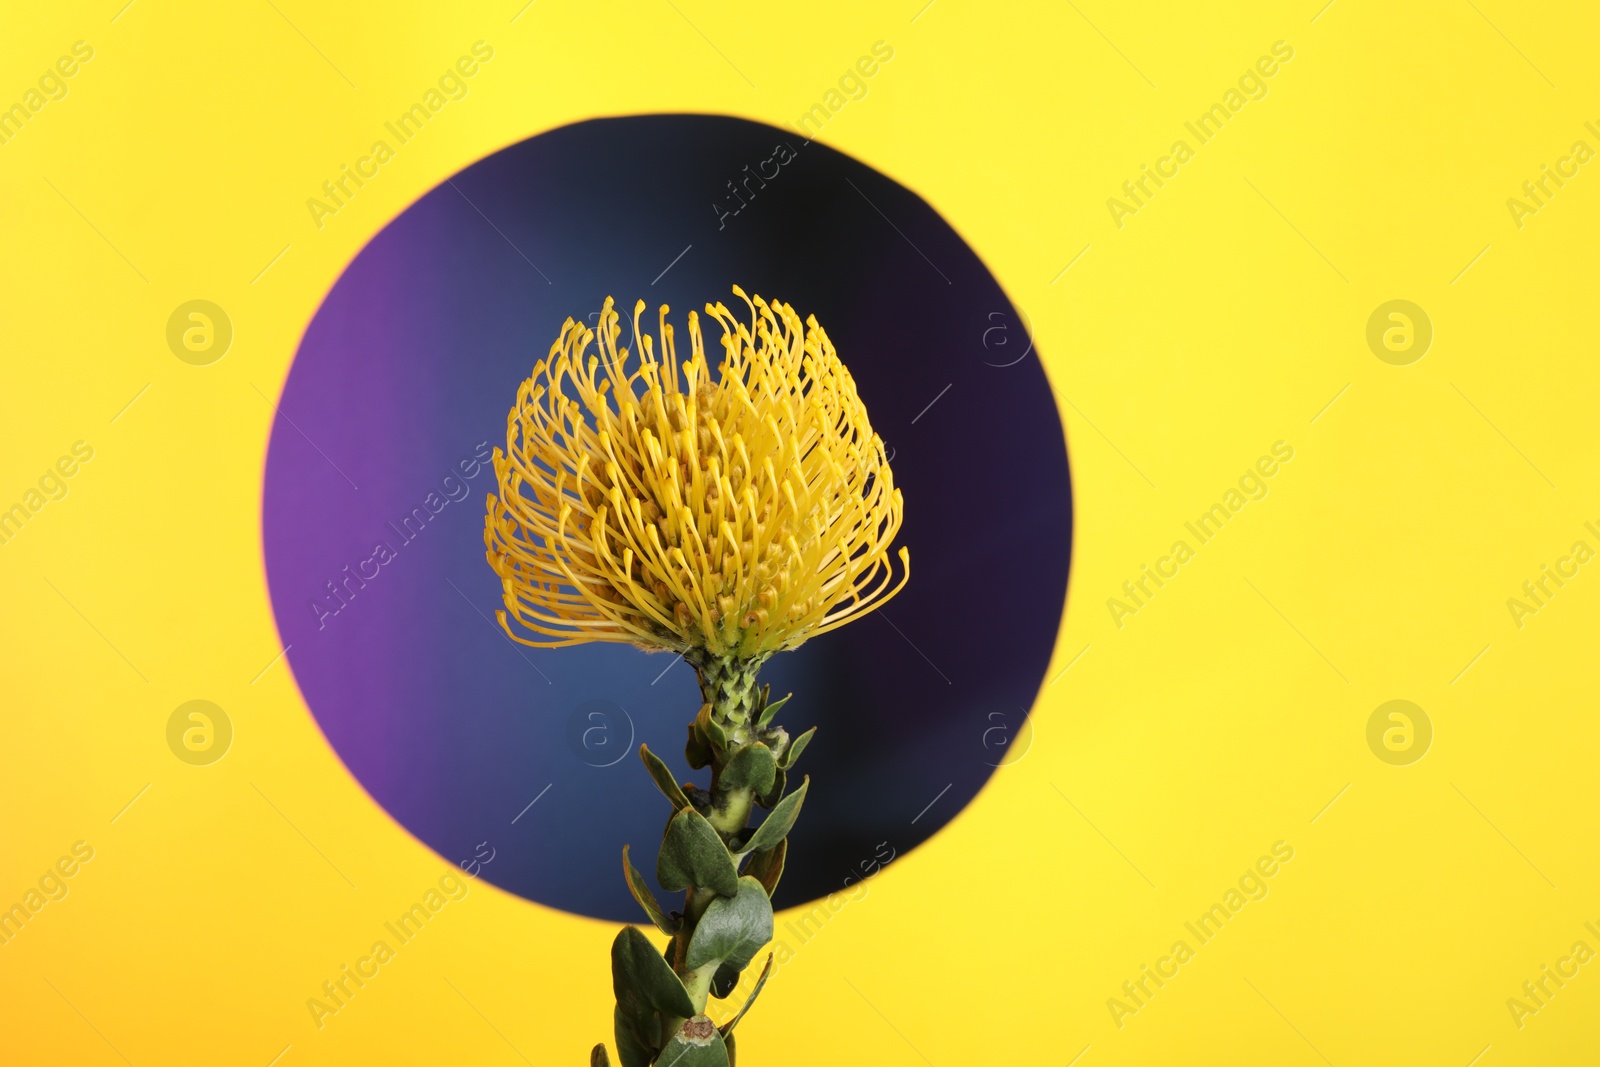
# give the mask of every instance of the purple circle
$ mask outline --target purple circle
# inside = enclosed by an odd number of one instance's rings
[[[492,853],[480,875],[511,892],[569,912],[624,921],[640,917],[619,873],[624,842],[648,871],[668,809],[637,759],[601,760],[573,717],[598,706],[688,779],[682,744],[700,698],[688,666],[617,644],[539,651],[512,644],[492,622],[500,589],[482,554],[483,510],[494,476],[487,463],[519,383],[548,351],[564,319],[597,313],[605,296],[669,305],[680,331],[687,309],[730,297],[732,283],[816,315],[835,342],[888,446],[906,505],[901,540],[913,553],[910,586],[883,610],[774,659],[762,673],[777,693],[796,693],[780,718],[792,733],[820,726],[798,769],[814,779],[775,903],[785,907],[828,894],[886,854],[902,855],[949,821],[994,772],[995,718],[1020,723],[1040,689],[1064,606],[1073,516],[1066,446],[1052,393],[1021,318],[975,254],[924,200],[865,165],[789,131],[726,117],[666,115],[590,121],[545,133],[486,157],[426,194],[374,237],[344,272],[309,325],[284,386],[265,467],[263,535],[270,594],[291,667],[312,714],[349,771],[400,824],[452,863]]]

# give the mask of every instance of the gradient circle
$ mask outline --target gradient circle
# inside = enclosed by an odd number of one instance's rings
[[[669,305],[681,339],[686,310],[731,297],[732,283],[817,316],[834,341],[889,448],[906,504],[901,540],[913,553],[910,586],[885,609],[774,659],[762,673],[777,693],[796,693],[779,719],[793,732],[820,726],[799,767],[814,780],[775,902],[787,907],[835,892],[886,843],[902,856],[960,812],[1000,764],[994,712],[1016,737],[1041,685],[1064,606],[1073,522],[1066,446],[1053,395],[1020,316],[974,253],[924,200],[858,161],[785,130],[723,116],[658,115],[589,121],[545,133],[491,155],[429,192],[374,237],[343,273],[308,327],[284,387],[265,466],[264,545],[271,597],[290,665],[311,712],[347,768],[394,819],[452,864],[494,849],[481,877],[541,904],[614,921],[642,918],[620,875],[623,843],[648,872],[669,808],[636,758],[616,759],[605,746],[646,742],[687,779],[682,743],[700,700],[691,669],[670,657],[612,644],[537,651],[511,643],[492,622],[501,590],[482,553],[483,502],[493,483],[489,449],[504,442],[507,407],[568,316],[593,318],[605,297]]]

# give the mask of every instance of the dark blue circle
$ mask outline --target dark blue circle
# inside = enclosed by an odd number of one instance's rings
[[[979,791],[996,764],[995,714],[1017,725],[1038,695],[1064,606],[1073,517],[1066,447],[1053,395],[1021,319],[977,256],[924,200],[860,162],[785,130],[722,116],[658,115],[590,121],[552,131],[497,152],[434,189],[381,231],[347,268],[309,326],[286,382],[265,468],[264,545],[272,600],[293,673],[317,722],[352,774],[399,823],[451,862],[494,848],[480,876],[533,901],[594,917],[639,920],[620,873],[619,850],[631,841],[638,866],[650,870],[668,808],[636,758],[599,760],[570,737],[572,718],[594,701],[622,708],[635,734],[689,779],[681,748],[700,701],[691,669],[669,657],[611,644],[541,651],[513,645],[490,623],[501,593],[481,545],[487,448],[504,443],[505,416],[519,382],[548,351],[565,318],[593,315],[608,294],[629,310],[637,297],[671,305],[681,339],[685,312],[731,296],[732,283],[818,316],[855,378],[903,491],[912,581],[887,608],[771,661],[762,674],[777,693],[796,693],[779,719],[793,732],[820,727],[799,768],[814,779],[776,902],[785,907],[828,894],[888,853],[903,855],[951,819]]]
[[[565,737],[568,748],[581,762],[597,768],[607,768],[634,754],[636,731],[631,717],[626,710],[612,700],[586,700],[576,706],[568,718]]]

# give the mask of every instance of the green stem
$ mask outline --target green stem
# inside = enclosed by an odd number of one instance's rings
[[[724,772],[741,751],[758,742],[772,750],[772,757],[753,752],[748,755],[768,761],[785,756],[790,740],[787,732],[776,726],[763,726],[758,722],[767,705],[765,692],[757,687],[757,672],[768,656],[743,659],[730,655],[714,656],[702,650],[684,657],[696,670],[705,706],[691,732],[691,766],[704,767],[709,763],[711,774],[709,800],[691,785],[684,785],[697,807],[732,854],[747,832],[758,797],[752,786],[724,784]],[[716,890],[692,885],[686,892],[684,908],[665,958],[681,982],[697,1015],[705,1013],[722,960],[715,960],[692,970],[687,967],[688,951],[700,921],[718,897]],[[656,1034],[643,1037],[644,1045],[659,1048],[689,1020],[663,1013],[654,1016]],[[777,803],[768,796],[765,803]]]
[[[757,674],[766,657],[750,661],[702,652],[684,657],[695,668],[704,702],[711,705],[713,719],[727,736],[728,745],[713,757],[711,789],[712,801],[708,820],[725,842],[731,842],[747,828],[755,798],[750,788],[725,788],[721,783],[722,771],[733,755],[756,739],[755,715],[759,701]],[[693,886],[687,893],[684,918],[673,947],[674,970],[678,972],[697,1010],[704,1011],[716,969],[715,965],[689,972],[684,966],[688,946],[701,916],[717,895],[710,890]]]
[[[720,790],[713,788],[713,810],[708,820],[725,840],[729,840],[746,828],[754,799],[752,791],[747,788]]]
[[[703,1012],[709,995],[711,983],[718,966],[715,962],[683,975],[684,984],[697,1011]]]

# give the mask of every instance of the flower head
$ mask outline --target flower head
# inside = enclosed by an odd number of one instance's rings
[[[802,322],[793,307],[734,289],[751,314],[739,322],[721,302],[705,310],[722,327],[722,358],[715,371],[707,361],[698,316],[689,312],[690,358],[679,364],[666,305],[660,308],[659,344],[638,327],[645,302],[636,303],[632,324],[640,352],[618,349],[619,317],[608,297],[596,331],[568,318],[547,359],[536,364],[508,416],[506,449],[494,451],[498,493],[488,497],[485,536],[488,560],[502,580],[505,609],[496,614],[509,636],[527,646],[554,647],[590,641],[617,641],[725,660],[758,660],[855,619],[895,595],[908,579],[909,553],[901,547],[898,584],[888,554],[904,512],[879,435],[873,433],[853,380],[813,316]]]

